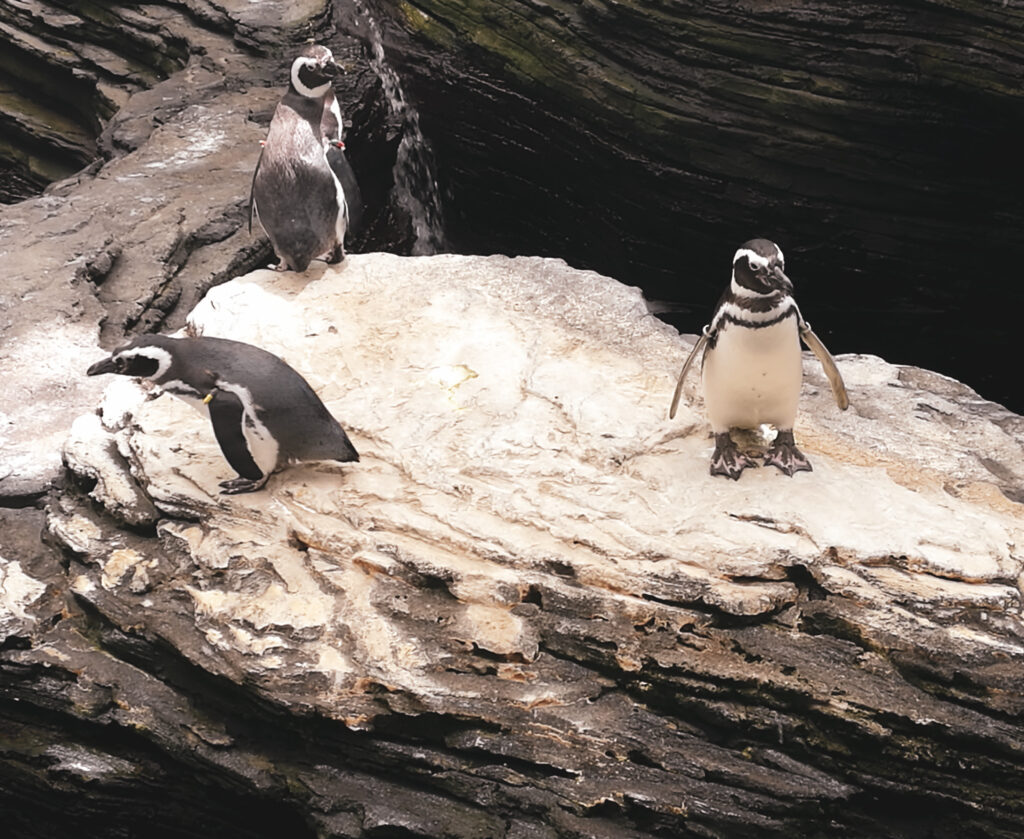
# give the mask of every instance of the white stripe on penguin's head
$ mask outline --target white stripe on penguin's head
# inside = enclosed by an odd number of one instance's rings
[[[297,92],[304,97],[318,99],[324,96],[331,87],[331,81],[329,80],[312,88],[303,83],[300,77],[300,71],[304,68],[316,69],[320,65],[316,59],[308,56],[299,56],[293,61],[291,69],[291,82]]]
[[[154,345],[145,345],[136,347],[131,347],[115,352],[112,357],[116,363],[124,365],[124,369],[117,371],[124,374],[136,376],[153,382],[160,383],[161,378],[166,374],[172,363],[172,356],[168,351]],[[156,369],[152,371],[152,365],[147,365],[144,361],[149,361],[156,365]]]

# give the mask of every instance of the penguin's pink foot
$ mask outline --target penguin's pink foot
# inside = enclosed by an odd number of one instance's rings
[[[724,476],[735,480],[739,478],[745,468],[758,466],[757,462],[749,458],[740,451],[732,439],[729,432],[715,434],[715,449],[712,455],[710,466],[710,474]]]
[[[265,475],[258,479],[251,479],[240,476],[233,479],[220,482],[221,494],[239,494],[257,491],[265,486],[269,478],[269,475]]]
[[[779,431],[771,447],[765,455],[765,465],[774,465],[789,477],[800,471],[813,471],[810,462],[802,452],[796,446],[792,430]]]

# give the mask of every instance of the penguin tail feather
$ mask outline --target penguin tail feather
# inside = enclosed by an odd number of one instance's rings
[[[346,438],[341,452],[333,458],[339,462],[358,462],[360,458],[358,453],[352,445],[350,441]]]

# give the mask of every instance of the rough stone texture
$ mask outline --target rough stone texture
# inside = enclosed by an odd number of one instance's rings
[[[274,106],[284,90],[296,43],[319,31],[348,71],[336,83],[339,101],[352,126],[347,135],[354,166],[362,178],[369,222],[354,249],[388,247],[407,235],[396,220],[388,191],[398,138],[383,101],[378,77],[369,68],[358,40],[336,36],[324,3],[231,3],[219,5],[85,7],[101,22],[85,28],[90,34],[67,55],[58,47],[75,39],[84,26],[78,15],[58,13],[53,4],[22,2],[0,8],[3,37],[11,40],[12,55],[29,42],[38,61],[49,60],[105,95],[108,107],[122,106],[108,119],[104,109],[92,114],[102,155],[88,168],[50,186],[44,195],[0,208],[0,251],[6,267],[0,297],[0,361],[8,381],[0,413],[0,499],[22,499],[43,494],[60,476],[59,448],[72,419],[96,401],[102,383],[81,378],[80,362],[98,342],[108,348],[139,332],[177,328],[206,289],[272,260],[272,250],[258,225],[247,231],[250,180]],[[147,45],[152,72],[131,71],[111,53],[133,55]],[[63,93],[80,97],[79,107],[95,106],[95,95],[75,89]],[[31,62],[22,54],[20,68],[31,81]],[[142,90],[158,71],[170,75]]]
[[[1024,828],[1022,738],[1024,634],[1020,613],[1024,421],[944,377],[866,357],[840,357],[853,407],[840,415],[811,355],[797,434],[816,471],[788,479],[772,469],[752,470],[735,484],[706,474],[711,443],[696,392],[671,423],[666,408],[688,342],[648,313],[639,293],[602,276],[540,258],[398,257],[376,253],[298,275],[258,271],[211,290],[189,318],[194,330],[251,341],[279,353],[305,375],[346,427],[363,458],[358,464],[315,464],[283,470],[261,494],[215,495],[217,481],[230,474],[204,418],[173,398],[113,379],[98,411],[77,421],[64,451],[84,494],[67,493],[50,507],[46,532],[63,553],[66,570],[9,564],[0,675],[2,713],[34,731],[33,748],[9,736],[0,751],[0,771],[17,791],[57,784],[68,801],[88,788],[83,825],[120,800],[177,825],[187,777],[203,777],[212,825],[235,803],[247,812],[238,834],[353,837],[932,836],[1017,836]],[[171,791],[159,801],[146,789],[155,777]]]
[[[6,137],[35,136],[27,182],[88,167],[40,197],[0,211],[0,357],[6,384],[0,439],[0,822],[12,837],[356,837],[360,839],[699,836],[1019,837],[1022,827],[1020,570],[1023,420],[940,375],[863,356],[839,358],[855,404],[839,415],[812,361],[797,433],[816,470],[791,480],[761,469],[732,484],[706,475],[710,445],[697,394],[673,424],[666,404],[688,343],[648,314],[637,292],[550,260],[358,256],[300,277],[257,272],[218,287],[269,257],[265,244],[241,231],[249,176],[294,44],[335,30],[328,4],[187,0],[159,5],[16,1],[0,6]],[[641,268],[662,264],[681,228],[650,249],[631,237],[658,199],[718,195],[708,156],[680,194],[676,167],[637,155],[596,98],[596,135],[557,101],[510,93],[484,42],[473,48],[486,69],[461,78],[444,59],[424,61],[469,97],[423,113],[461,120],[488,85],[509,120],[511,147],[483,130],[465,135],[465,173],[485,156],[491,206],[466,202],[466,216],[512,236],[528,217],[550,230],[549,245],[583,240],[595,256],[621,248]],[[204,420],[167,396],[153,399],[129,380],[86,380],[83,369],[127,332],[178,327],[201,297],[193,322],[205,331],[260,342],[302,370],[351,432],[363,461],[285,470],[261,494],[229,499],[213,493],[229,471]],[[367,200],[376,210],[364,247],[406,242],[387,193],[400,133],[356,44],[327,40],[349,68],[340,101],[355,124],[347,139]],[[724,192],[734,204],[685,232],[703,314],[724,280],[723,265],[751,218],[724,214],[781,200],[740,179]],[[1019,5],[966,6],[972,28],[936,2],[928,19],[950,22],[948,48],[973,69],[944,89],[990,86],[994,54],[1014,73],[1018,43],[992,48]],[[529,27],[602,18],[623,34],[631,4],[532,4],[522,17],[494,18],[497,30],[538,45]],[[996,90],[936,118],[924,141],[987,129],[955,115],[996,106],[1012,132],[1019,119],[1012,94]],[[508,179],[541,184],[555,171],[578,185],[503,217]],[[1013,168],[987,193],[1000,211],[987,242],[1014,252]],[[875,80],[897,111],[940,78],[925,65],[906,88]],[[769,44],[788,14],[813,18],[820,4],[757,10]],[[867,12],[837,34],[870,40],[900,21]],[[558,77],[602,75],[600,50],[553,67]],[[971,167],[950,169],[934,206],[963,197]],[[930,54],[899,45],[867,53],[881,64]],[[670,6],[659,39],[641,27],[638,42],[667,43],[679,4]],[[727,70],[763,93],[742,53]],[[831,322],[802,292],[804,311],[824,336]],[[753,46],[732,27],[716,43],[728,50]],[[621,195],[614,213],[589,214],[609,192]],[[726,238],[722,261],[696,246]],[[607,157],[580,155],[580,135]],[[836,251],[846,259],[859,251],[840,237]],[[630,198],[637,177],[655,191]]]
[[[0,154],[20,176],[0,189],[0,197],[9,202],[33,193],[48,183],[71,175],[95,159],[104,146],[97,141],[107,121],[135,94],[174,74],[188,63],[190,55],[219,47],[211,33],[171,6],[114,4],[95,5],[55,0],[19,0],[0,7],[0,36],[4,43],[0,71],[4,89],[1,112],[5,133]],[[31,188],[23,193],[16,187],[20,181]]]
[[[1017,278],[1024,241],[1024,169],[1018,162],[1024,128],[1024,3],[963,0],[875,2],[694,2],[690,0],[410,0],[373,3],[387,27],[389,54],[418,103],[447,191],[447,235],[455,252],[548,254],[644,288],[650,298],[665,300],[671,321],[685,333],[700,330],[726,279],[734,248],[756,233],[783,245],[802,299],[828,315],[827,339],[835,351],[869,352],[947,373],[1021,412],[1020,389],[991,361],[1021,343],[1015,317],[1024,300]]]

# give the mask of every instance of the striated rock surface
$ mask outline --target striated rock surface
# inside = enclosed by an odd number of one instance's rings
[[[305,375],[351,435],[361,462],[299,466],[274,475],[264,493],[226,497],[215,490],[229,473],[206,419],[169,395],[155,397],[128,380],[111,380],[97,411],[76,419],[63,453],[81,489],[53,500],[45,526],[63,561],[5,556],[0,711],[33,737],[6,736],[0,754],[4,788],[26,793],[56,784],[88,836],[100,813],[120,824],[154,811],[169,831],[199,810],[202,836],[237,809],[236,835],[369,837],[914,836],[1017,836],[1024,829],[1021,578],[1024,421],[947,378],[865,356],[840,357],[853,407],[840,415],[811,355],[796,434],[816,471],[789,479],[772,469],[750,470],[736,483],[708,476],[709,434],[697,392],[670,423],[667,403],[688,343],[648,313],[639,293],[602,276],[541,258],[401,257],[372,253],[298,275],[258,271],[210,290],[188,319],[195,331],[253,342],[278,353]]]

